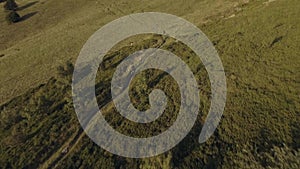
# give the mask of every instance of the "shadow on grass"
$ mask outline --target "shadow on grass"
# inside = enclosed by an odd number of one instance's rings
[[[17,11],[20,11],[30,7],[34,5],[40,1],[33,1],[35,2],[31,2],[23,6],[17,8]]]
[[[39,12],[32,12],[30,13],[29,13],[25,15],[20,18],[20,22],[24,21],[30,18],[38,13]]]

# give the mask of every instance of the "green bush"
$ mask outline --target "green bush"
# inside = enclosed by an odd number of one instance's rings
[[[16,12],[15,11],[11,11],[11,13],[10,11],[6,18],[7,22],[10,23],[15,23],[21,20],[21,19],[20,15]]]
[[[5,5],[4,6],[5,9],[8,10],[16,10],[18,6],[14,0],[7,0]]]

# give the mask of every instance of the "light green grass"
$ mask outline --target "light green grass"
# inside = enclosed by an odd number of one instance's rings
[[[234,11],[234,8],[238,3],[232,0],[217,0],[187,1],[189,2],[177,0],[167,1],[156,0],[149,2],[138,0],[127,1],[123,0],[116,2],[109,0],[95,0],[91,1],[73,0],[53,0],[49,1],[41,0],[34,5],[19,12],[22,16],[31,12],[38,12],[36,15],[22,22],[11,25],[6,24],[4,11],[0,11],[0,32],[1,36],[0,41],[0,54],[6,55],[0,58],[0,81],[1,85],[0,92],[0,103],[6,102],[13,97],[25,92],[29,89],[47,81],[54,73],[57,66],[61,65],[70,59],[75,62],[80,50],[87,39],[97,30],[106,23],[125,15],[146,11],[164,12],[180,16],[188,20],[197,25],[210,20],[215,17],[222,17]],[[30,2],[34,2],[34,0],[22,0],[18,1],[20,6],[25,5]],[[243,0],[238,1],[242,4]]]

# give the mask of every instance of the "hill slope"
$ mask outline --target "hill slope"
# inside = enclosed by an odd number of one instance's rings
[[[279,0],[266,3],[262,1],[255,1],[242,5],[235,4],[231,1],[191,1],[187,3],[176,1],[171,5],[165,1],[153,1],[146,5],[139,1],[113,3],[108,1],[57,1],[41,1],[23,10],[24,13],[40,9],[38,13],[30,18],[15,25],[1,25],[2,46],[0,51],[6,55],[1,58],[1,93],[2,101],[0,119],[0,166],[6,168],[171,168],[299,168],[300,131],[299,127],[300,115],[299,81],[300,77],[300,44],[299,40],[300,32],[300,3],[296,0]],[[160,11],[179,15],[196,24],[205,32],[216,47],[222,60],[226,72],[228,88],[227,104],[221,122],[213,136],[205,144],[198,144],[197,138],[209,107],[210,89],[207,74],[201,63],[191,51],[169,38],[153,35],[142,35],[135,39],[142,39],[133,46],[121,45],[106,56],[105,69],[99,69],[96,87],[97,99],[101,109],[105,112],[105,117],[116,130],[136,137],[154,135],[168,128],[173,122],[178,111],[178,87],[170,77],[159,71],[147,71],[138,75],[131,84],[131,96],[133,104],[140,109],[145,109],[149,106],[147,96],[153,88],[160,88],[164,90],[171,102],[163,116],[159,118],[157,122],[145,125],[135,124],[121,117],[114,108],[109,96],[110,79],[116,64],[130,53],[148,47],[158,47],[169,50],[179,55],[190,66],[198,81],[201,92],[201,109],[196,124],[189,135],[178,145],[170,151],[156,157],[141,159],[132,159],[116,156],[102,149],[92,142],[82,131],[75,114],[72,103],[70,83],[73,68],[71,63],[65,64],[67,60],[74,61],[82,45],[89,36],[102,25],[125,14],[140,11]],[[21,27],[31,29],[9,38],[10,31],[15,31]],[[44,17],[38,27],[38,16]],[[51,16],[62,16],[51,21]],[[65,65],[57,70],[58,65]],[[150,86],[144,85],[153,82]]]

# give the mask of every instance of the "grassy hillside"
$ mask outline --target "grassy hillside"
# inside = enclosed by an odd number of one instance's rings
[[[88,1],[54,0],[52,1],[40,1],[20,11],[22,15],[32,12],[39,11],[35,15],[17,24],[7,25],[2,19],[0,24],[1,40],[0,54],[5,54],[0,59],[1,72],[0,141],[0,168],[203,168],[300,168],[300,130],[299,126],[300,116],[300,50],[300,18],[300,2],[296,0],[289,0],[237,2],[221,0],[205,1],[172,1],[173,3],[155,0],[148,3],[141,1]],[[154,122],[147,124],[137,124],[125,119],[115,110],[110,97],[110,81],[117,64],[129,54],[144,48],[157,47],[171,51],[180,56],[190,67],[199,83],[201,102],[201,107],[198,119],[190,134],[172,150],[155,157],[142,159],[133,159],[116,156],[100,148],[85,135],[80,126],[73,108],[70,87],[73,65],[80,49],[88,37],[101,26],[130,12],[155,11],[171,13],[182,17],[197,25],[205,32],[216,47],[225,68],[228,88],[226,107],[219,126],[212,137],[205,144],[198,144],[197,139],[209,108],[210,88],[207,74],[201,62],[190,49],[170,38],[153,35],[140,35],[129,39],[138,41],[132,46],[125,42],[121,43],[106,56],[97,76],[96,92],[99,105],[103,111],[108,122],[117,130],[128,135],[137,137],[157,135],[172,125],[178,112],[179,98],[178,87],[172,78],[163,72],[150,70],[141,73],[132,81],[130,93],[133,105],[142,110],[149,108],[148,95],[151,90],[159,88],[165,91],[169,101],[164,115]],[[17,1],[21,6],[33,1]],[[1,18],[5,15],[2,11]]]
[[[133,13],[148,11],[164,12],[183,17],[195,24],[200,25],[204,22],[208,22],[213,18],[228,15],[237,9],[239,5],[244,3],[244,0],[205,0],[197,1],[191,0],[187,2],[180,0],[174,0],[166,1],[156,0],[149,2],[138,0],[127,1],[127,0],[116,1],[106,0],[90,0],[86,1],[78,0],[53,0],[49,1],[43,0],[36,1],[32,0],[17,0],[20,7],[33,3],[34,4],[17,12],[23,16],[32,13],[36,14],[21,22],[9,26],[5,21],[6,12],[0,11],[0,54],[2,57],[0,59],[0,83],[3,85],[0,89],[0,103],[5,102],[17,95],[25,92],[30,88],[38,86],[40,83],[44,83],[55,74],[55,68],[69,60],[75,61],[84,43],[94,32],[107,23],[122,16]]]

